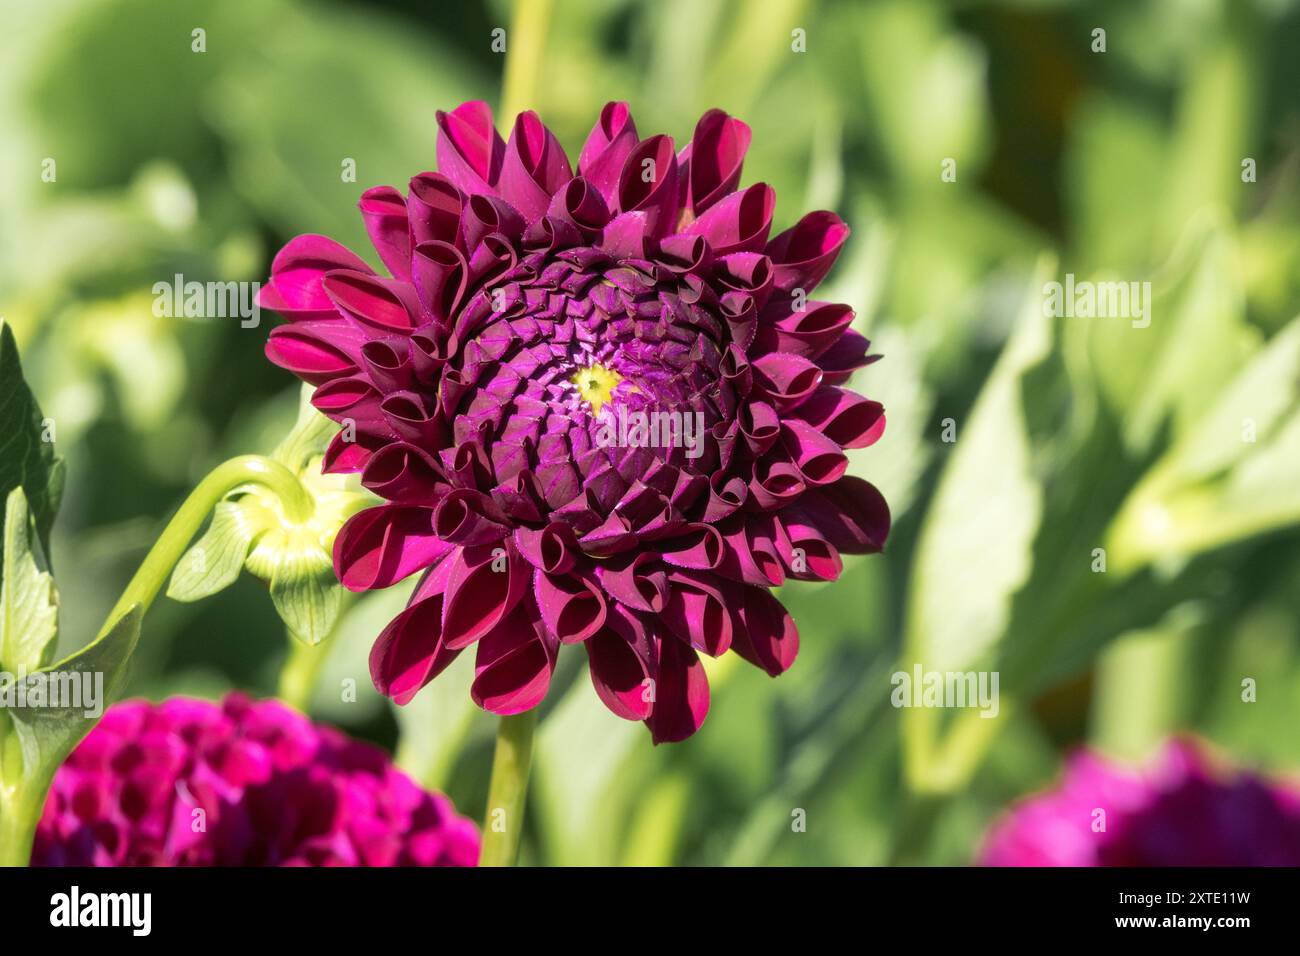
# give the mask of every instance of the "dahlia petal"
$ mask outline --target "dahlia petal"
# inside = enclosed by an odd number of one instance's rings
[[[462,212],[462,200],[460,192],[446,176],[435,172],[424,172],[411,179],[406,203],[409,235],[408,249],[427,241],[454,242],[459,230]]]
[[[606,601],[601,590],[585,576],[550,574],[540,570],[534,570],[534,594],[540,616],[548,632],[562,643],[578,643],[586,640],[603,627],[607,613]]]
[[[729,578],[760,587],[774,587],[784,583],[785,571],[775,544],[770,535],[764,532],[758,522],[730,521],[726,526],[719,529],[724,541],[724,558],[717,571]]]
[[[808,359],[786,353],[774,353],[761,356],[751,362],[757,383],[779,411],[790,411],[812,395],[822,383],[824,373],[821,368]]]
[[[786,460],[768,458],[753,464],[752,473],[748,486],[749,492],[748,506],[751,510],[772,511],[794,502],[804,493],[807,487],[800,471],[793,463]]]
[[[548,208],[548,217],[566,222],[572,225],[582,239],[589,242],[597,239],[612,217],[603,196],[592,184],[580,177],[573,179],[561,190],[555,194]]]
[[[725,290],[745,293],[751,297],[757,309],[764,307],[774,291],[774,271],[770,259],[765,254],[750,252],[735,252],[718,258],[715,264],[715,281]]]
[[[438,539],[433,532],[433,509],[395,505],[381,505],[361,512],[349,519],[340,530],[335,540],[333,554],[336,573],[343,586],[354,592],[388,587],[450,551],[454,546]]]
[[[768,184],[758,183],[741,192],[732,193],[714,204],[684,230],[687,235],[701,235],[707,239],[717,256],[722,257],[738,252],[759,253],[763,251],[770,231],[776,200],[776,193]]]
[[[272,309],[293,320],[308,318],[330,318],[335,315],[334,306],[320,284],[325,273],[339,269],[373,274],[373,270],[359,257],[337,242],[321,235],[305,234],[294,238],[279,251],[272,262],[270,283],[259,291],[259,306]]]
[[[555,666],[556,646],[538,627],[525,601],[480,640],[477,650],[475,678],[471,686],[471,695],[476,704],[492,713],[503,715],[522,713],[538,705],[545,696]]]
[[[839,552],[815,526],[803,520],[788,509],[777,517],[779,534],[775,537],[778,553],[790,577],[801,580],[835,581],[839,576],[843,567]]]
[[[659,656],[653,692],[653,711],[646,721],[655,743],[682,741],[695,733],[704,722],[709,709],[709,687],[703,666],[694,648],[670,636],[659,641]]]
[[[403,504],[431,504],[439,500],[451,490],[440,466],[433,457],[422,449],[408,442],[397,442],[385,445],[370,456],[364,466],[361,482],[364,487],[391,502]]]
[[[311,329],[296,325],[278,326],[270,332],[264,351],[270,361],[313,385],[319,385],[334,378],[350,375],[357,371],[358,367],[345,351]]]
[[[639,611],[654,613],[662,611],[669,597],[668,574],[660,565],[657,556],[648,552],[641,552],[630,558],[624,557],[599,564],[596,569],[597,578],[605,592],[618,601],[629,607]]]
[[[756,457],[762,455],[775,445],[781,435],[781,420],[775,409],[768,402],[752,401],[742,409],[738,420],[740,431],[751,454]]]
[[[744,626],[737,629],[732,647],[741,657],[775,677],[789,669],[795,661],[799,647],[799,635],[793,619],[783,605],[765,588],[746,588],[740,613]]]
[[[408,390],[389,393],[378,405],[384,420],[398,437],[424,447],[440,447],[446,443],[448,432],[447,424],[437,408],[419,392]]]
[[[436,149],[439,171],[464,194],[469,195],[484,193],[493,194],[505,155],[505,143],[495,131],[491,108],[484,101],[470,101],[462,104],[450,113],[437,112],[436,117],[438,132]]]
[[[830,385],[842,384],[850,378],[855,371],[870,364],[882,357],[878,354],[867,355],[871,343],[864,336],[852,329],[847,329],[831,347],[817,357],[817,363],[824,371],[823,381]]]
[[[888,506],[880,492],[871,484],[854,476],[844,476],[832,485],[811,490],[799,500],[794,512],[816,527],[840,552],[851,554],[875,553],[883,549],[890,527],[890,515]]]
[[[642,256],[645,252],[646,238],[650,232],[650,215],[644,210],[619,214],[610,221],[602,232],[600,247],[610,255],[618,258]]]
[[[311,396],[311,404],[324,415],[340,423],[350,421],[367,426],[372,430],[384,424],[380,408],[381,394],[364,377],[355,376],[334,379],[319,386]]]
[[[666,563],[679,567],[706,570],[715,570],[723,564],[725,557],[725,544],[721,534],[716,527],[709,524],[691,524],[687,532],[665,543],[662,558]]]
[[[415,600],[386,626],[372,647],[369,660],[372,679],[377,690],[400,705],[405,705],[456,658],[460,651],[448,649],[441,639],[441,619],[444,599],[441,593]]]
[[[612,629],[604,628],[585,642],[588,657],[590,678],[597,695],[611,712],[625,720],[646,720],[654,707],[649,694],[650,671],[646,661],[639,655],[630,643]]]
[[[348,432],[340,431],[332,438],[322,459],[322,474],[346,474],[361,472],[378,447],[382,447],[385,442],[375,442],[358,429],[356,436],[350,437]]]
[[[450,243],[433,240],[416,245],[413,253],[411,268],[413,280],[421,305],[442,323],[450,322],[464,298],[468,283],[468,264],[460,250]]]
[[[678,206],[677,183],[677,162],[671,137],[660,135],[643,141],[629,153],[619,179],[616,208],[620,213],[646,212],[646,234],[658,239],[674,230]]]
[[[669,576],[670,588],[668,601],[658,617],[670,632],[693,647],[713,657],[721,656],[731,646],[734,628],[728,600],[721,580],[705,572],[697,572],[682,569],[672,571]]]
[[[599,192],[607,206],[613,206],[617,202],[619,178],[628,156],[639,142],[635,125],[627,104],[623,102],[610,102],[605,105],[580,154],[578,166],[581,176]]]
[[[409,280],[411,239],[408,222],[408,213],[405,200],[397,190],[390,186],[380,186],[366,190],[358,202],[368,234],[381,259],[394,278]]]
[[[704,235],[679,234],[666,237],[659,243],[655,256],[655,262],[673,272],[681,274],[704,274],[711,268],[715,253]]]
[[[796,415],[845,449],[865,448],[875,443],[884,432],[886,421],[883,406],[854,392],[841,388],[822,386],[796,410]]]
[[[444,541],[468,547],[477,547],[501,541],[509,533],[503,517],[489,496],[475,490],[460,488],[446,493],[432,511],[432,525],[434,532]]]
[[[508,616],[528,590],[529,572],[527,564],[508,549],[485,546],[463,548],[454,559],[450,570],[443,613],[443,633],[447,646],[453,649],[462,648],[478,640],[491,631]]]
[[[819,302],[805,302],[803,311],[793,310],[793,300],[784,300],[778,304],[769,305],[762,316],[764,344],[771,351],[789,353],[816,360],[833,347],[851,325],[855,313],[847,305]]]
[[[527,111],[517,117],[507,145],[500,177],[497,184],[500,195],[520,212],[528,223],[537,222],[545,213],[552,197],[573,176],[567,157],[555,136],[545,126],[535,112]]]
[[[361,346],[361,358],[366,375],[375,386],[386,391],[406,389],[414,383],[414,371],[410,355],[410,341],[408,337],[395,336],[383,339],[371,339]]]
[[[562,522],[552,522],[540,531],[524,527],[516,528],[513,535],[514,542],[521,555],[537,569],[555,575],[567,574],[574,566],[581,552],[576,536],[571,526]]]
[[[341,314],[382,332],[407,332],[416,325],[399,285],[393,282],[359,272],[344,270],[336,270],[325,275],[322,280],[322,287]]]
[[[848,460],[838,444],[810,425],[796,418],[792,418],[782,423],[780,428],[783,447],[807,484],[816,486],[831,484],[840,478],[847,469]]]
[[[513,206],[503,198],[479,194],[470,197],[460,222],[461,238],[465,248],[473,250],[490,234],[499,234],[513,240],[522,236],[527,224],[523,215]]]
[[[705,113],[698,122],[691,142],[684,153],[688,160],[688,207],[697,218],[725,196],[733,192],[739,183],[744,159],[752,138],[750,126],[716,108]]]
[[[776,287],[787,294],[801,288],[806,295],[819,284],[831,268],[849,234],[848,226],[834,212],[816,211],[807,214],[794,226],[778,235],[768,244],[766,251],[773,263]]]

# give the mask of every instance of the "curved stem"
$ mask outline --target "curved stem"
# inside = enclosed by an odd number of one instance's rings
[[[534,735],[537,722],[537,707],[526,712],[501,718],[498,730],[484,824],[480,866],[512,866],[516,863],[523,826],[527,785],[531,764]]]
[[[146,611],[162,588],[191,541],[216,505],[231,491],[248,484],[260,484],[277,496],[291,521],[305,520],[310,516],[313,505],[311,497],[296,476],[283,465],[264,456],[246,455],[227,460],[209,473],[189,495],[169,522],[110,612],[100,632],[102,637],[131,606],[138,603]]]

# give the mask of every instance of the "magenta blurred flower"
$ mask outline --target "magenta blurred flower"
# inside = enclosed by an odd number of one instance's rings
[[[238,865],[469,866],[477,863],[480,842],[475,824],[457,815],[445,796],[424,791],[394,766],[380,748],[353,740],[333,728],[316,724],[275,700],[255,702],[240,694],[229,694],[221,704],[180,697],[155,705],[140,700],[113,705],[57,773],[34,841],[33,866],[215,866]]]
[[[989,833],[979,861],[992,866],[1300,866],[1300,787],[1271,783],[1249,773],[1216,770],[1188,740],[1169,743],[1149,766],[1140,769],[1116,765],[1086,750],[1069,758],[1060,787],[1029,798],[1012,808]],[[1104,811],[1105,831],[1097,829],[1100,811]]]
[[[847,306],[809,299],[840,251],[849,230],[835,214],[815,211],[770,239],[776,195],[765,183],[737,189],[750,128],[719,110],[705,114],[680,154],[666,135],[640,139],[625,103],[608,103],[579,155],[576,177],[559,142],[532,112],[521,114],[504,142],[485,103],[471,102],[438,117],[438,171],[416,175],[406,196],[386,185],[365,191],[359,204],[373,244],[392,277],[377,276],[359,257],[326,237],[300,235],[278,253],[260,303],[290,320],[270,334],[270,360],[318,386],[313,404],[343,426],[325,458],[326,471],[361,473],[363,485],[388,501],[349,520],[335,542],[335,570],[346,588],[363,592],[423,572],[409,605],[378,637],[370,663],[379,690],[403,704],[469,646],[477,644],[473,699],[498,715],[527,711],[544,699],[561,644],[585,644],[596,692],[615,715],[647,722],[656,742],[681,740],[698,729],[708,710],[708,685],[698,655],[734,651],[774,676],[792,665],[799,642],[794,622],[768,589],[791,578],[833,581],[841,571],[841,555],[879,551],[889,530],[889,509],[873,485],[847,474],[844,450],[872,445],[885,427],[883,407],[841,386],[872,358]]]

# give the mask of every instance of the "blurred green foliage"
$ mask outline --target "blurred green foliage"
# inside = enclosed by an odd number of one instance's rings
[[[779,228],[814,206],[839,209],[855,231],[824,296],[845,300],[885,357],[854,384],[888,408],[886,437],[851,466],[887,493],[896,526],[884,557],[849,561],[840,583],[782,589],[803,634],[799,663],[777,682],[731,659],[710,663],[714,705],[704,729],[687,743],[653,749],[646,732],[605,712],[575,655],[565,655],[542,720],[524,860],[543,863],[966,864],[998,808],[1051,780],[1065,751],[1086,741],[1131,758],[1179,729],[1201,733],[1236,761],[1277,771],[1300,766],[1300,324],[1300,6],[1288,0],[822,0],[558,1],[531,102],[575,155],[604,101],[628,99],[642,133],[665,130],[684,143],[703,109],[721,106],[754,126],[745,178],[777,187]],[[491,51],[491,29],[511,24],[511,4],[273,0],[0,0],[0,304],[70,472],[54,543],[65,634],[91,635],[172,506],[211,465],[234,453],[271,450],[294,421],[297,387],[261,357],[266,328],[153,316],[149,289],[157,280],[261,280],[275,248],[297,232],[327,232],[374,262],[354,204],[365,186],[405,181],[433,164],[434,112],[473,97],[499,102],[504,58]],[[320,675],[313,713],[396,749],[404,766],[475,814],[484,800],[493,724],[469,703],[466,658],[398,715],[370,687],[365,660],[371,640],[406,597],[402,587],[351,604]],[[242,687],[270,695],[288,646],[265,589],[246,578],[201,605],[158,602],[134,656],[131,691],[155,697]],[[997,719],[889,706],[890,673],[920,663],[929,669],[998,669],[1003,700]],[[1152,323],[1044,316],[1042,284],[1064,277],[1152,282]],[[1257,681],[1257,702],[1242,702],[1242,679]],[[206,52],[193,52],[193,29],[205,30]]]

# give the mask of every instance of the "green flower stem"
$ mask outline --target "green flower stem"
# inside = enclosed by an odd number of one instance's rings
[[[27,788],[17,787],[11,789],[6,783],[4,795],[0,800],[0,867],[25,867],[29,865],[35,832],[40,819],[49,782],[42,786]]]
[[[328,655],[327,642],[310,645],[289,635],[287,656],[279,674],[277,697],[304,714],[309,712],[313,694],[320,672]]]
[[[507,58],[503,80],[502,115],[510,122],[520,112],[537,106],[535,95],[538,85],[548,29],[554,0],[516,0],[514,11],[506,41]]]
[[[307,520],[312,510],[312,499],[297,477],[283,465],[264,456],[249,455],[234,458],[222,463],[205,477],[182,504],[151,549],[108,616],[100,632],[102,637],[131,606],[138,603],[146,611],[165,584],[177,563],[216,505],[229,493],[244,485],[255,484],[263,486],[277,496],[291,521]]]
[[[480,866],[513,866],[516,861],[523,827],[527,786],[531,765],[534,736],[537,722],[537,707],[521,714],[502,717],[499,724],[484,824]]]

